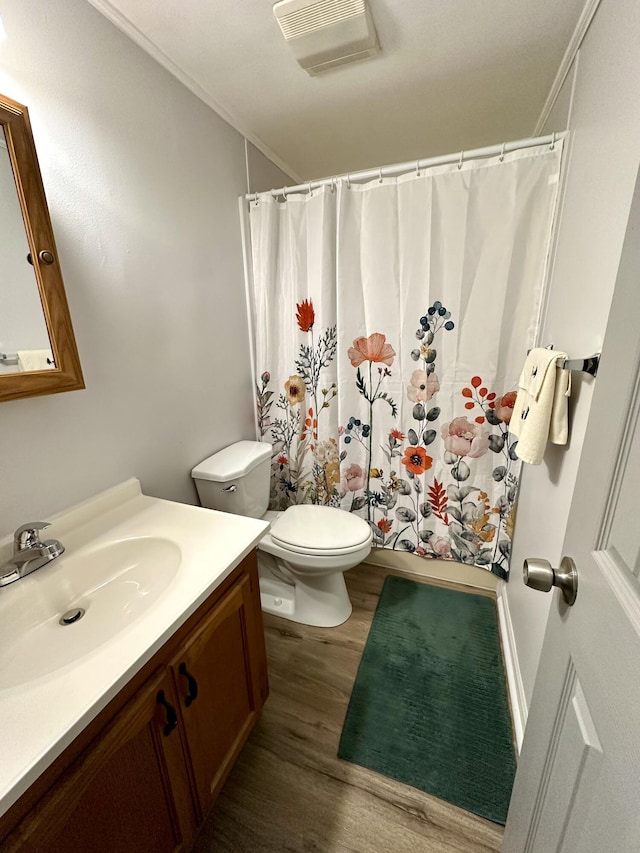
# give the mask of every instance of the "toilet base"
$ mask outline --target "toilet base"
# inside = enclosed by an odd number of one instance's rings
[[[335,627],[345,622],[351,614],[352,609],[342,572],[334,572],[326,575],[306,577],[302,580],[295,579],[292,584],[279,577],[275,577],[273,573],[281,574],[280,567],[271,566],[270,561],[276,559],[270,555],[259,554],[260,591],[262,611],[299,623],[316,627]]]

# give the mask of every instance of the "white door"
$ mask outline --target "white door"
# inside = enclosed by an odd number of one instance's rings
[[[633,853],[640,851],[640,314],[640,179],[636,188],[603,349],[564,545],[564,554],[574,559],[579,574],[576,604],[569,608],[555,590],[504,837],[503,853]]]

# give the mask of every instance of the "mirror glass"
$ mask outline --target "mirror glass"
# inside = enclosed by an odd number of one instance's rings
[[[16,372],[51,369],[55,368],[50,341],[34,269],[27,259],[30,251],[5,136],[4,130],[0,125],[0,374]]]
[[[85,387],[61,272],[27,107],[5,96],[0,97],[0,402],[81,389]]]

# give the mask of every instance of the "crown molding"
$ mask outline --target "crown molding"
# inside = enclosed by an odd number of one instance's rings
[[[188,74],[167,54],[154,42],[145,35],[133,22],[117,9],[107,0],[89,0],[90,4],[177,79],[197,97],[213,110],[226,122],[259,150],[280,169],[300,184],[302,178],[257,136],[246,129],[240,120]]]
[[[533,137],[539,136],[551,112],[563,85],[600,4],[601,0],[586,0],[586,2],[568,45],[536,125],[532,134]]]

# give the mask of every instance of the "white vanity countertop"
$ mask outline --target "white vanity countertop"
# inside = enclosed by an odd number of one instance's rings
[[[256,545],[270,526],[266,522],[144,496],[137,480],[130,480],[54,517],[43,538],[57,538],[65,545],[66,553],[27,577],[0,589],[0,620],[2,635],[0,650],[0,815],[4,813],[161,647]],[[181,551],[181,565],[150,607],[96,648],[64,666],[25,683],[8,685],[1,679],[7,644],[14,647],[19,615],[25,608],[42,607],[38,575],[56,573],[56,588],[64,588],[65,561],[84,548],[91,549],[142,537],[157,537],[174,541]],[[12,556],[12,538],[0,540],[0,564]],[[32,648],[29,653],[46,655],[46,649]]]

